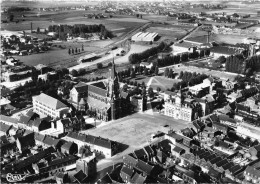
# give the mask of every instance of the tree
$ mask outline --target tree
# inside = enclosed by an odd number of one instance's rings
[[[12,22],[14,19],[14,15],[12,13],[9,17],[9,21]]]
[[[127,92],[128,86],[127,84],[124,84],[123,89],[124,92]]]
[[[39,35],[40,31],[40,28],[38,26],[37,28],[37,32]]]
[[[78,71],[74,69],[71,71],[71,75],[74,77],[76,77],[78,75]]]
[[[154,95],[153,88],[149,87],[148,90],[148,94],[150,98],[153,98]]]
[[[76,55],[78,51],[76,47],[75,50]]]
[[[164,75],[166,77],[168,77],[169,73],[169,68],[165,68]]]
[[[38,78],[38,74],[39,74],[37,70],[34,68],[32,68],[32,70],[31,77],[33,82],[37,82]]]
[[[139,14],[136,14],[136,17],[139,18]]]
[[[182,79],[184,74],[182,70],[179,75],[179,79]]]
[[[174,70],[170,69],[168,74],[168,78],[173,78],[173,71]]]
[[[74,49],[72,47],[71,52],[73,55],[74,53]]]
[[[161,88],[159,87],[157,87],[157,91],[160,92],[161,90]]]
[[[135,78],[136,76],[134,69],[132,69],[131,74],[131,78]]]
[[[82,43],[82,47],[81,51],[84,51],[84,45]]]
[[[159,69],[157,65],[155,68],[155,73],[154,71],[155,75],[157,75],[159,74]]]
[[[148,75],[148,69],[146,67],[144,70],[144,75]]]
[[[71,49],[68,49],[68,53],[70,56],[71,52]]]
[[[102,69],[103,68],[103,64],[101,63],[97,63],[97,67],[98,69]]]
[[[210,50],[208,49],[205,51],[205,55],[208,57],[210,54]]]
[[[84,68],[80,68],[78,71],[78,75],[84,75],[85,73],[85,69]]]

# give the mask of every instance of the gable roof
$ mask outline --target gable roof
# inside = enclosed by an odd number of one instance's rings
[[[39,133],[35,133],[35,140],[42,142],[43,142],[44,138],[45,140],[45,135]]]
[[[5,132],[5,133],[11,129],[12,127],[12,125],[8,125],[4,123],[0,122],[0,131]]]
[[[138,160],[138,161],[135,167],[136,168],[144,173],[147,173],[145,174],[150,175],[151,172],[154,167],[155,166],[152,166],[145,162],[141,160]]]
[[[44,140],[43,139],[43,143],[49,145],[50,146],[57,147],[57,146],[60,141],[60,139],[55,139],[49,136],[46,136]]]
[[[123,156],[123,161],[126,165],[126,163],[131,163],[135,166],[137,164],[138,160],[131,155],[128,154],[128,155]]]
[[[70,150],[71,146],[76,143],[71,142],[67,142],[63,144],[61,148],[66,150]]]
[[[143,184],[146,179],[147,178],[141,175],[142,174],[135,173],[133,177],[131,179],[131,183],[138,183],[139,184],[140,183],[141,184],[142,182]]]
[[[144,148],[146,152],[150,155],[153,155],[154,153],[153,149],[148,145],[149,146],[145,146]]]
[[[72,176],[80,183],[85,182],[85,181],[88,176],[81,170],[79,171],[75,174]]]
[[[12,123],[13,124],[17,124],[18,120],[14,118],[8,117],[10,116],[0,115],[0,121],[5,122]]]
[[[121,170],[121,173],[123,173],[129,176],[129,177],[133,177],[132,176],[134,172],[134,170],[129,168],[124,165]]]
[[[80,82],[78,84],[74,86],[74,87],[78,93],[83,93],[88,91],[88,85],[86,83]]]
[[[94,143],[95,145],[110,149],[111,149],[112,143],[111,145],[112,141],[110,141],[110,140],[99,137],[96,137],[94,141]]]
[[[88,91],[91,92],[95,93],[104,97],[106,97],[107,93],[107,92],[104,82],[100,81],[99,82],[93,83],[88,86]]]
[[[138,149],[140,150],[135,150],[134,153],[137,158],[140,159],[147,156],[144,150],[145,149]]]
[[[54,98],[43,93],[40,94],[40,95],[32,97],[36,100],[46,105],[51,108],[55,109],[56,110],[63,108],[66,108],[67,106],[58,100]]]

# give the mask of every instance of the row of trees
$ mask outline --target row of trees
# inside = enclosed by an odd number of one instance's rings
[[[110,38],[114,37],[113,36],[113,34],[105,28],[105,26],[101,24],[99,25],[90,25],[80,24],[76,24],[74,25],[51,25],[48,27],[48,31],[51,32],[55,32],[59,34],[63,34],[64,35],[69,34],[73,36],[78,36],[83,35],[84,37],[85,33],[100,33],[105,39],[109,37]]]
[[[166,49],[168,49],[166,48],[170,46],[168,45],[163,42],[161,42],[158,46],[150,48],[151,49],[148,49],[141,53],[134,53],[130,55],[128,59],[131,64],[137,64],[142,62],[142,60],[147,59],[151,56],[152,56],[159,53],[160,52]]]
[[[205,56],[207,56],[207,58],[210,54],[210,50],[208,49],[206,50],[202,50],[199,52],[196,51],[192,53],[184,53],[180,55],[170,56],[166,57],[162,59],[159,59],[157,60],[158,64],[159,67],[163,67],[171,65],[178,64],[182,62],[186,62],[190,59],[194,59],[201,58]]]
[[[260,55],[255,55],[250,57],[245,61],[246,63],[245,62],[246,67],[245,65],[246,70],[246,74],[248,75],[252,75],[253,73],[253,72],[257,71],[260,67]]]
[[[233,55],[226,58],[226,71],[230,72],[237,73],[241,74],[245,72],[245,64],[243,55],[240,54],[238,55],[233,56]]]

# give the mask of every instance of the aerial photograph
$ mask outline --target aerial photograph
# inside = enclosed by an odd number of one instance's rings
[[[14,183],[101,184],[109,183],[148,184],[153,183],[200,184],[260,184],[260,0],[1,0],[1,32],[0,135],[0,163],[1,183]]]

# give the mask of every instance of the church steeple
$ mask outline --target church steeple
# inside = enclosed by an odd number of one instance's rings
[[[117,77],[116,73],[114,60],[114,56],[112,62],[111,75],[110,76],[112,80],[115,79],[116,75]]]
[[[114,58],[113,58],[111,70],[109,79],[108,80],[108,96],[112,98],[113,96],[116,100],[119,96],[119,83],[118,78],[115,67]]]

